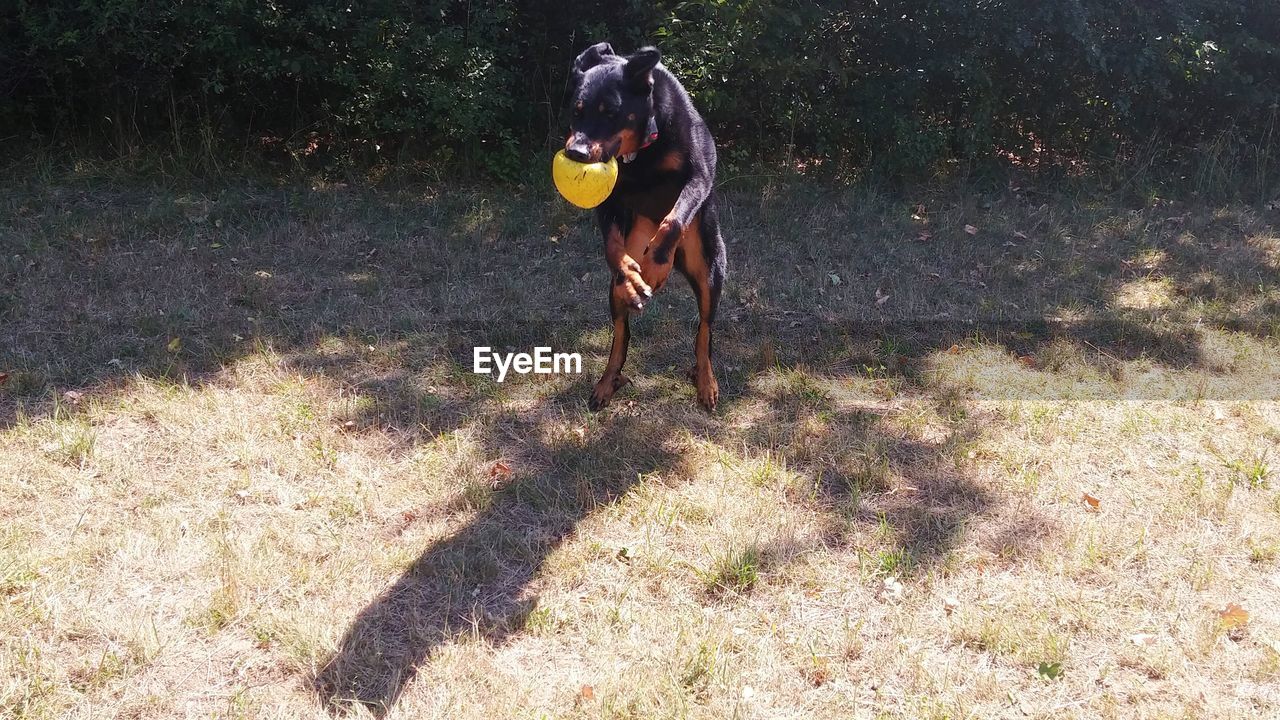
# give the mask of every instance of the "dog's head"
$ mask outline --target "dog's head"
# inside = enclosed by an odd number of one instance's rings
[[[608,43],[598,43],[582,52],[574,62],[572,73],[575,86],[571,102],[572,121],[565,145],[566,155],[579,162],[603,162],[615,157],[629,158],[651,141],[656,132],[653,114],[653,72],[660,59],[660,52],[654,47],[645,47],[628,56],[618,56]]]

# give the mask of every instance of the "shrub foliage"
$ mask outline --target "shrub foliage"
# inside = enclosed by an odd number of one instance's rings
[[[202,135],[286,143],[341,143],[503,164],[524,151],[556,142],[563,125],[567,66],[578,49],[605,38],[621,50],[656,43],[713,124],[730,157],[820,159],[899,171],[926,170],[950,158],[1114,155],[1146,146],[1190,147],[1231,137],[1271,151],[1280,100],[1280,4],[1272,0],[1043,0],[845,0],[630,0],[585,2],[420,0],[10,0],[0,11],[0,123],[17,135],[92,137],[121,149]]]

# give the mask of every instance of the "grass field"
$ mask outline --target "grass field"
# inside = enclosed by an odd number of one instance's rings
[[[1088,198],[1014,187],[990,195],[947,186],[903,196],[793,182],[727,186],[722,198],[731,269],[718,327],[719,411],[702,413],[682,372],[691,363],[695,308],[683,281],[673,281],[635,322],[628,385],[600,415],[584,404],[608,351],[607,278],[593,220],[540,190],[470,192],[425,184],[390,188],[246,181],[194,187],[49,173],[0,185],[0,717],[27,718],[308,718],[334,716],[416,718],[1280,718],[1280,211],[1259,207]],[[513,377],[500,384],[470,371],[474,345],[583,353],[583,375]]]

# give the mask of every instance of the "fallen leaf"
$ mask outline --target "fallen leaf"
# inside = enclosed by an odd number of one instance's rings
[[[1215,421],[1221,421],[1225,419],[1225,414],[1221,407],[1215,406],[1213,410],[1213,417]]]
[[[1030,368],[1036,368],[1036,362],[1034,357],[1027,355],[1029,356],[1019,356],[1017,359],[1019,363],[1025,367]]]
[[[928,242],[932,237],[932,233],[928,231],[923,231],[918,234],[918,240],[922,242]]]
[[[585,425],[573,429],[573,432],[580,440],[585,439],[586,433],[586,427]]]
[[[8,381],[10,376],[8,372],[0,372],[0,385],[4,384]]]
[[[1100,505],[1100,499],[1086,492],[1087,493],[1082,493],[1082,499],[1091,509],[1098,509]]]
[[[489,470],[489,477],[491,488],[496,490],[499,489],[509,481],[513,475],[512,469],[508,464],[501,460],[496,460]]]
[[[169,352],[176,353],[180,351],[182,347],[182,342],[180,337],[173,337],[167,344],[167,348]]]
[[[1012,234],[1017,238],[1022,239],[1028,239],[1028,236],[1024,233],[1020,231],[1016,231]]]
[[[79,404],[83,397],[83,392],[72,390],[67,390],[61,397],[72,405]]]
[[[946,352],[950,355],[957,355],[961,353],[961,347],[957,344],[953,344]]]
[[[966,224],[964,227],[964,232],[972,236],[977,234],[978,230],[975,226]]]
[[[959,605],[959,601],[953,597],[947,596],[943,601],[943,606],[945,614],[950,616]]]
[[[840,276],[833,272],[829,272],[828,276],[832,284],[836,286],[840,285],[842,281]]]
[[[878,287],[874,294],[876,298],[875,303],[878,306],[882,306],[891,298],[891,294],[883,293]]]
[[[1231,629],[1241,627],[1248,623],[1249,619],[1249,613],[1238,604],[1234,603],[1229,603],[1217,613],[1224,628]]]
[[[1154,645],[1157,639],[1157,635],[1142,633],[1141,633],[1130,636],[1130,641],[1136,645],[1141,647]]]
[[[586,700],[590,700],[594,699],[594,687],[588,684],[583,684],[580,690],[580,694],[582,698]]]

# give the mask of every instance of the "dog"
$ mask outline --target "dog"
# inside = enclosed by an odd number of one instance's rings
[[[697,387],[698,402],[709,411],[715,410],[720,392],[711,361],[712,327],[727,271],[725,244],[720,231],[713,190],[717,155],[713,137],[682,84],[660,62],[660,52],[654,47],[644,47],[628,56],[617,55],[609,43],[602,42],[585,49],[572,64],[572,118],[565,144],[566,156],[580,162],[606,162],[615,157],[621,161],[618,179],[610,196],[595,210],[603,238],[606,262],[611,272],[610,307],[612,322],[612,344],[608,363],[589,399],[588,406],[595,411],[607,406],[615,392],[629,382],[622,372],[630,338],[629,313],[639,312],[667,280],[673,267],[688,279],[697,301],[700,318],[695,338],[695,364],[688,374]]]

